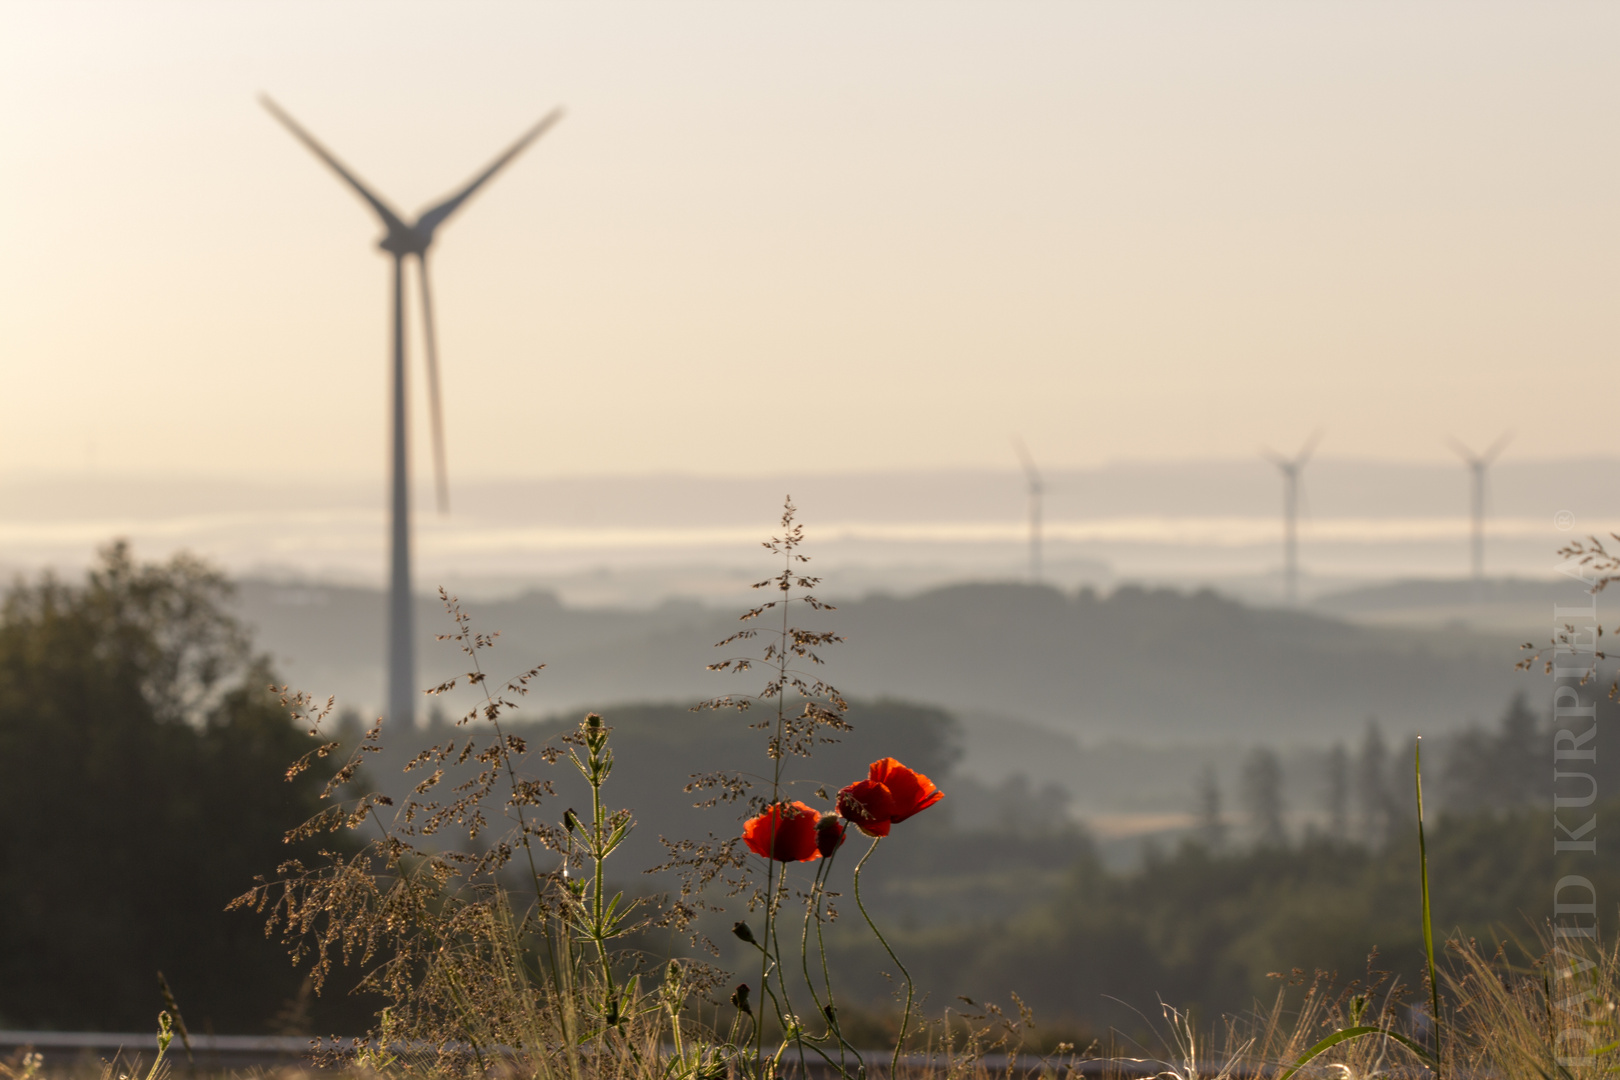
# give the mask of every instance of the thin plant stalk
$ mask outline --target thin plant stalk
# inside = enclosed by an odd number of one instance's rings
[[[865,1073],[865,1063],[860,1051],[849,1042],[842,1033],[831,983],[821,919],[817,918],[816,923],[816,933],[824,983],[827,989],[827,1000],[826,1007],[830,1028],[839,1040],[840,1048],[840,1070],[844,1065],[844,1054],[846,1050],[855,1057],[861,1074]]]
[[[780,959],[782,954],[778,933],[779,920],[773,920],[770,929],[771,948],[775,951],[778,961],[776,966],[778,979],[782,995],[783,1018],[788,1026],[784,1028],[784,1035],[791,1031],[799,1053],[801,1074],[807,1073],[804,1055],[803,1027],[792,1011],[785,968]],[[786,892],[786,866],[784,863],[782,879],[783,891]]]
[[[1422,925],[1431,998],[1431,1006],[1435,1037],[1434,1051],[1437,1076],[1442,1058],[1442,1026],[1432,924],[1430,890],[1425,838],[1421,770],[1421,735],[1416,739],[1414,753],[1414,767],[1420,863]]]
[[[914,984],[911,975],[894,951],[865,908],[861,898],[860,877],[865,864],[881,843],[881,837],[877,837],[858,863],[853,874],[853,891],[857,906],[869,927],[880,942],[905,979],[906,995],[901,1024],[897,1036],[891,1063],[890,1078],[897,1076],[898,1062],[904,1043],[914,996]]]
[[[765,909],[765,941],[770,942],[773,922],[773,911],[776,899],[775,866],[774,860],[767,860],[767,885]],[[769,986],[770,950],[761,944],[761,966],[760,983],[762,991],[761,1005],[765,996],[770,996],[774,1002],[774,995]],[[763,1026],[756,1017],[754,1022],[755,1062],[756,1071],[760,1077],[764,1077],[763,1040]],[[772,845],[775,839],[773,825]]]
[[[827,1023],[827,1035],[838,1041],[840,1076],[846,1067],[846,1051],[853,1053],[860,1062],[860,1054],[844,1039],[838,1020],[821,926],[820,911],[826,881],[830,874],[833,856],[826,856],[820,862],[806,911],[801,937],[801,966],[805,982],[813,1001]],[[808,938],[812,920],[815,924],[826,999],[825,1003],[817,992],[808,964]]]
[[[790,550],[784,554],[784,568],[780,581],[784,600],[781,606],[782,624],[777,648],[775,692],[777,711],[775,735],[771,747],[773,766],[771,797],[771,806],[780,806],[782,777],[785,755],[782,749],[786,724],[786,691],[788,682],[789,650],[787,646],[790,636],[789,615],[792,581],[792,555]],[[767,860],[767,880],[764,937],[770,948],[762,948],[761,987],[769,995],[770,949],[774,949],[778,958],[777,972],[784,1000],[777,1004],[774,994],[770,994],[785,1033],[790,1022],[782,1010],[792,1011],[787,996],[787,982],[779,961],[780,953],[776,930],[778,893],[786,888],[786,865],[779,883],[775,877],[775,860]],[[756,1045],[755,1062],[763,1077],[763,1027],[756,1024]],[[772,825],[771,845],[774,849],[776,824]]]

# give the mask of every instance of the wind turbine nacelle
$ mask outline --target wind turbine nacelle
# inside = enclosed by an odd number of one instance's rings
[[[424,256],[432,240],[431,231],[425,234],[414,228],[403,230],[391,228],[378,243],[379,249],[399,257],[414,255],[419,257]]]

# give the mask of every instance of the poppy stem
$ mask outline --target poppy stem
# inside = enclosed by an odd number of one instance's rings
[[[826,894],[826,885],[836,851],[823,859],[818,869],[811,896],[807,902],[804,928],[801,944],[801,958],[805,980],[817,1009],[826,1021],[828,1034],[837,1040],[839,1053],[839,1075],[844,1076],[846,1052],[854,1054],[864,1070],[864,1063],[855,1047],[849,1043],[842,1033],[830,980],[830,975],[822,929],[821,907]],[[812,919],[814,919],[826,1001],[822,1001],[816,990],[808,964],[808,936]]]
[[[899,1058],[907,1031],[914,994],[914,984],[911,975],[869,915],[861,899],[860,884],[861,873],[866,862],[877,849],[882,837],[873,838],[872,845],[858,863],[853,874],[853,891],[857,906],[865,920],[905,979],[906,997],[900,1028],[896,1040],[889,1076],[891,1080],[897,1076]]]
[[[781,1001],[778,1005],[773,994],[773,1002],[777,1007],[784,1035],[791,1033],[799,1051],[801,1076],[806,1073],[802,1025],[793,1012],[789,995],[789,985],[778,936],[779,918],[770,924],[770,946],[774,953],[776,961],[775,965],[781,992]],[[782,892],[787,893],[787,866],[784,862],[781,882]],[[780,1049],[776,1057],[780,1060],[781,1054]]]
[[[774,860],[767,859],[767,894],[765,908],[765,942],[770,942],[772,923],[774,913],[776,885],[774,875]],[[760,1080],[764,1080],[765,1075],[763,1053],[763,1027],[756,1018],[754,1022],[752,1034],[755,1042],[755,1068]],[[760,984],[764,995],[772,996],[769,984],[770,958],[769,949],[764,945],[760,945],[761,959]],[[770,841],[774,847],[774,826]]]

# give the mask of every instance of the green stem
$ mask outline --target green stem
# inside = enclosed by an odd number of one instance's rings
[[[792,1015],[790,1009],[785,1010],[767,979],[764,983],[766,996],[770,998],[772,1004],[785,1033],[787,1029],[787,1017]],[[832,1069],[834,1062],[813,1040],[808,1049],[817,1055]],[[801,1072],[805,1067],[803,1053],[805,1049],[803,1034],[801,1025],[796,1041],[801,1054]],[[765,947],[755,941],[750,943],[761,952],[768,963],[771,955]],[[778,1051],[773,1057],[773,1064],[779,1061],[782,1053],[790,1040],[784,1039]],[[779,963],[774,969],[778,972],[778,982],[785,985],[785,981],[782,977]]]
[[[775,844],[775,829],[781,826],[781,778],[783,766],[782,737],[785,724],[785,705],[789,602],[791,595],[791,554],[784,555],[784,575],[782,579],[782,627],[779,635],[777,665],[777,721],[772,748],[773,768],[771,801],[766,813],[776,812],[775,825],[769,838],[773,849]],[[769,993],[770,948],[776,945],[775,922],[778,886],[774,875],[775,860],[767,860],[767,895],[765,915],[764,939],[768,946],[762,946],[761,988],[763,993]],[[760,1076],[764,1080],[763,1037],[762,1025],[755,1024],[755,1064]],[[780,976],[780,950],[777,946],[776,955],[778,971]],[[779,1015],[785,1032],[787,1021]],[[785,995],[785,976],[782,980]],[[783,886],[786,875],[784,865]]]
[[[806,984],[816,1008],[825,1011],[820,997],[815,988],[808,967],[808,942],[809,930],[813,915],[819,912],[821,890],[830,860],[825,858],[820,861],[812,888],[810,900],[806,905],[805,915],[801,937],[801,967]],[[831,992],[829,983],[828,987],[829,999]]]
[[[812,896],[812,905],[807,907],[803,939],[801,943],[801,959],[805,980],[813,999],[827,1021],[828,1033],[838,1040],[839,1048],[839,1068],[841,1077],[845,1069],[845,1051],[853,1053],[864,1070],[864,1062],[859,1053],[843,1036],[837,1017],[834,994],[832,989],[820,915],[820,906],[824,895],[826,879],[830,877],[832,860],[836,855],[836,851],[823,859],[819,868]],[[825,1005],[817,994],[808,967],[808,955],[807,939],[812,914],[814,914],[819,953],[826,996]]]
[[[900,960],[865,908],[861,898],[860,885],[861,873],[866,862],[877,849],[883,838],[877,837],[858,863],[853,874],[853,891],[857,906],[868,925],[904,977],[906,986],[906,998],[900,1027],[891,1062],[890,1079],[897,1077],[898,1063],[908,1026],[914,993],[914,984],[909,972]]]
[[[592,788],[593,818],[593,893],[592,897],[593,933],[610,999],[616,995],[617,990],[606,945],[605,928],[603,924],[603,901],[604,873],[602,803],[600,791],[602,782],[600,773],[601,753],[599,749],[592,752],[590,784]]]
[[[803,1027],[793,1013],[789,993],[789,987],[784,967],[781,963],[781,949],[778,936],[779,919],[772,922],[770,930],[771,935],[770,942],[777,959],[777,974],[782,996],[784,1035],[788,1029],[787,1025],[791,1024],[800,1059],[801,1075],[807,1075],[804,1058]],[[786,892],[786,864],[783,865],[782,890]]]
[[[765,906],[765,941],[769,942],[775,896],[774,860],[767,860],[767,894]],[[756,1019],[754,1023],[755,1065],[759,1080],[764,1080],[763,1037],[763,1026]],[[766,996],[770,994],[768,979],[771,959],[768,948],[764,945],[760,945],[761,959],[761,971],[760,978],[762,1007]],[[774,833],[770,838],[774,845]]]

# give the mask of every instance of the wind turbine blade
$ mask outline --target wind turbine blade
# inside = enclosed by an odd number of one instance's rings
[[[1279,453],[1268,447],[1262,447],[1260,453],[1263,458],[1274,465],[1286,471],[1291,464],[1289,460]]]
[[[483,171],[466,184],[461,190],[421,214],[417,221],[417,228],[429,235],[501,169],[561,119],[564,110],[560,108],[553,110],[533,126]]]
[[[1488,465],[1502,452],[1511,441],[1515,433],[1510,430],[1501,435],[1481,456],[1483,461]]]
[[[1323,434],[1322,429],[1317,429],[1308,439],[1295,460],[1298,466],[1303,466],[1310,458],[1315,449],[1320,442]]]
[[[260,95],[261,104],[297,138],[346,182],[373,208],[390,232],[409,233],[409,229],[394,210],[372,192],[332,154],[285,112],[267,95]]]
[[[1021,439],[1015,436],[1012,441],[1026,474],[1029,484],[1033,490],[1039,490],[1041,486],[1041,478],[1032,456]]]
[[[1456,453],[1467,463],[1473,465],[1478,459],[1469,447],[1453,436],[1447,435],[1447,442]]]
[[[449,505],[445,441],[443,425],[441,388],[435,328],[427,259],[423,256],[418,259],[421,291],[428,378],[428,385],[438,511],[442,516],[449,513]]]

